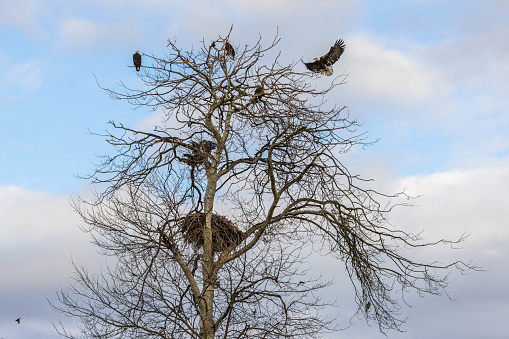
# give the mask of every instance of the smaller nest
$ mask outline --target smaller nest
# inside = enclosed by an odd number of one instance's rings
[[[198,143],[193,141],[192,141],[190,145],[192,149],[192,154],[183,154],[184,157],[180,159],[180,160],[188,165],[193,166],[198,166],[204,163],[206,159],[210,156],[211,152],[217,147],[217,144],[211,141],[203,140]]]
[[[230,220],[220,215],[212,214],[212,245],[214,253],[222,251],[232,244],[239,244],[242,240],[243,236],[243,232],[238,229]],[[203,226],[205,223],[205,213],[193,213],[187,215],[181,219],[182,232],[188,242],[193,243],[199,247],[203,247]]]

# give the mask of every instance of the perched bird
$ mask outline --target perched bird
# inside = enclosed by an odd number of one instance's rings
[[[319,58],[314,58],[315,61],[307,63],[304,63],[308,70],[317,73],[323,74],[329,76],[333,74],[333,69],[332,65],[338,60],[343,53],[345,49],[345,42],[341,39],[336,41],[336,43],[331,47],[329,52],[323,56]]]
[[[19,325],[20,323],[21,318],[19,318],[15,320]]]
[[[368,312],[371,306],[371,304],[369,301],[365,306],[365,312]]]
[[[263,88],[261,84],[257,84],[253,95],[250,101],[252,103],[257,103],[261,101],[264,94],[263,92]]]
[[[226,40],[225,41],[225,50],[227,55],[234,59],[235,55],[235,51],[232,45]]]
[[[254,97],[256,101],[256,102],[260,101],[263,96],[263,89],[262,85],[258,84],[257,83],[256,88],[254,93]]]
[[[136,71],[140,71],[140,70],[142,59],[140,54],[138,50],[134,55],[133,53],[133,61],[135,68],[136,66]]]
[[[167,247],[171,249],[173,248],[173,246],[167,235],[158,227],[157,230],[159,232],[160,236],[160,242],[166,246]]]

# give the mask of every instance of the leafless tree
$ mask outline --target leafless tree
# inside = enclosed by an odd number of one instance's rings
[[[311,278],[300,267],[310,250],[309,243],[319,244],[344,265],[355,288],[358,313],[377,323],[380,330],[399,329],[403,321],[399,319],[397,291],[415,290],[420,293],[441,294],[447,285],[444,274],[454,267],[463,272],[473,267],[460,261],[446,264],[420,262],[399,254],[398,247],[416,247],[456,243],[444,240],[429,243],[390,224],[387,215],[405,193],[386,195],[368,188],[369,181],[351,173],[341,162],[341,156],[355,146],[368,144],[362,135],[356,132],[357,122],[350,119],[344,107],[332,105],[324,98],[345,79],[339,74],[326,89],[316,89],[316,76],[305,71],[299,62],[281,66],[276,49],[278,37],[265,49],[259,40],[252,46],[236,47],[234,57],[224,49],[229,35],[210,43],[203,41],[198,49],[184,51],[173,41],[168,42],[169,53],[163,58],[144,54],[140,76],[144,83],[143,89],[132,89],[122,84],[123,91],[105,90],[115,99],[126,100],[139,107],[149,107],[165,116],[165,120],[151,131],[134,129],[112,121],[113,131],[105,135],[107,142],[115,147],[113,155],[102,156],[96,170],[89,178],[101,188],[94,199],[75,199],[74,205],[99,248],[116,259],[114,266],[96,276],[76,266],[76,282],[70,289],[61,291],[53,307],[63,314],[80,318],[82,336],[97,338],[313,338],[335,329],[334,321],[320,315],[320,310],[329,305],[317,292],[331,283],[321,277]],[[76,337],[61,327],[60,334],[70,338]]]

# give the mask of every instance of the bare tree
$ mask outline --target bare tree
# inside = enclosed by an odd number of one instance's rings
[[[355,289],[358,312],[379,325],[380,330],[400,329],[396,291],[414,290],[439,295],[447,285],[444,274],[453,266],[463,272],[473,267],[460,261],[447,264],[417,262],[398,253],[398,246],[415,247],[456,243],[444,240],[429,243],[390,224],[387,215],[396,204],[389,200],[407,196],[403,192],[389,196],[367,188],[369,181],[350,173],[339,158],[354,146],[367,144],[362,134],[356,133],[357,122],[349,118],[344,108],[329,104],[324,98],[343,81],[344,75],[336,76],[324,90],[312,85],[317,76],[296,71],[303,68],[298,62],[284,66],[279,63],[279,54],[274,54],[277,38],[265,49],[258,40],[253,46],[236,47],[236,54],[225,50],[229,36],[210,43],[203,41],[198,49],[184,52],[173,40],[168,42],[169,54],[162,58],[144,54],[140,76],[146,86],[142,90],[124,87],[123,92],[106,89],[111,97],[162,112],[166,120],[151,131],[133,129],[111,121],[114,131],[105,135],[107,142],[115,147],[114,155],[102,157],[97,169],[89,178],[102,188],[91,201],[76,199],[74,206],[92,234],[94,243],[107,254],[116,258],[116,265],[96,276],[77,266],[76,284],[58,294],[58,302],[52,306],[63,314],[80,318],[82,336],[97,338],[312,338],[335,329],[334,322],[320,315],[320,310],[329,305],[314,293],[331,283],[319,277],[312,279],[297,265],[305,262],[311,241],[325,247],[329,254],[344,264]],[[62,328],[59,333],[70,338],[75,337]]]

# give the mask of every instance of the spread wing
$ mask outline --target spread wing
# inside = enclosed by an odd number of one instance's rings
[[[341,39],[336,41],[336,42],[331,48],[329,52],[321,58],[325,63],[328,67],[334,64],[340,57],[343,53],[345,48],[345,44],[343,40]]]
[[[307,63],[304,63],[307,69],[314,72],[319,72],[321,68],[322,69],[324,68],[323,65],[323,63],[319,60],[311,62]]]

